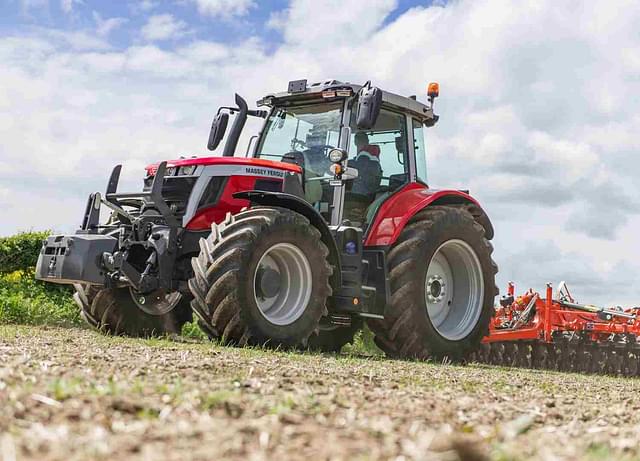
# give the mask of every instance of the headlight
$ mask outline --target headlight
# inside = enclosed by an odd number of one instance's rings
[[[337,149],[332,149],[329,153],[329,158],[331,162],[335,163],[339,163],[345,159],[346,157],[346,152],[340,149],[335,148]]]

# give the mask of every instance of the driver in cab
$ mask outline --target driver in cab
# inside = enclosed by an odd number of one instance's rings
[[[358,170],[358,176],[352,182],[345,201],[345,217],[350,220],[362,223],[367,209],[375,199],[375,197],[380,185],[382,176],[382,170],[379,159],[380,151],[380,146],[369,144],[369,138],[367,134],[363,132],[357,132],[354,137],[354,142],[356,146],[356,157],[348,162],[348,166]]]

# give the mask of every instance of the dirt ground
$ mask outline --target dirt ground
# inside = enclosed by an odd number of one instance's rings
[[[396,361],[372,357],[318,355],[218,347],[214,344],[113,338],[82,329],[68,329],[0,326],[0,461],[21,460],[130,459],[142,460],[283,459],[439,459],[443,460],[518,459],[640,459],[640,380],[494,368],[476,365],[462,366]]]

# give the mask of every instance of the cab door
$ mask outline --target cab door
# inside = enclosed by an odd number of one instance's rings
[[[349,156],[348,166],[358,169],[358,177],[348,182],[345,196],[344,217],[354,225],[366,228],[372,221],[379,206],[392,194],[410,181],[410,158],[408,149],[407,120],[405,114],[383,107],[374,126],[371,130],[358,130],[355,123],[355,117],[352,113],[350,125]]]

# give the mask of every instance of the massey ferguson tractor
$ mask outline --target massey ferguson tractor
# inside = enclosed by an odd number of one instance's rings
[[[303,80],[289,82],[288,91],[265,96],[257,104],[259,109],[249,109],[245,100],[236,94],[234,107],[220,107],[212,125],[207,148],[214,151],[227,133],[222,156],[181,158],[147,166],[142,192],[117,192],[121,166],[114,167],[104,193],[90,194],[79,231],[72,235],[49,236],[38,259],[37,279],[75,285],[75,298],[87,323],[107,333],[145,336],[180,332],[193,315],[209,337],[225,343],[339,350],[366,321],[379,347],[391,357],[462,359],[478,348],[494,313],[496,264],[491,259],[493,228],[481,205],[464,190],[435,190],[428,188],[424,130],[439,121],[433,110],[438,84],[429,84],[427,104],[373,87],[369,81],[363,86],[331,80],[310,84]],[[248,116],[265,119],[261,131],[252,137],[244,157],[236,148]]]

